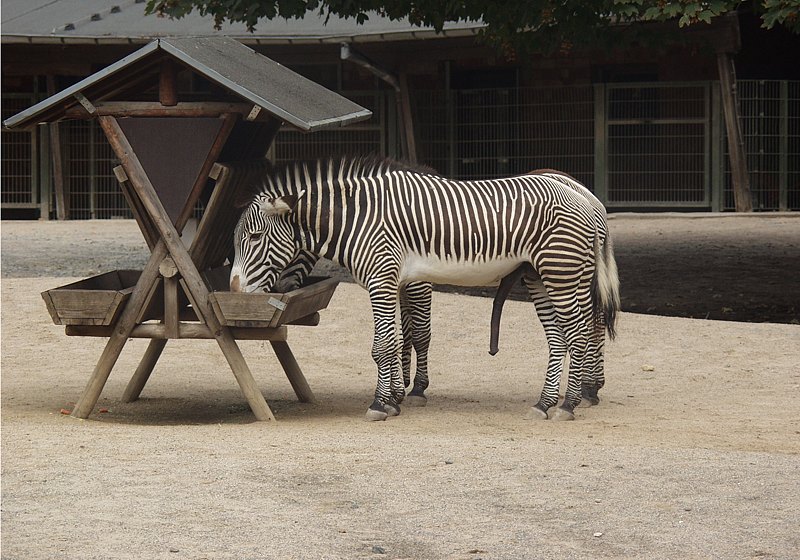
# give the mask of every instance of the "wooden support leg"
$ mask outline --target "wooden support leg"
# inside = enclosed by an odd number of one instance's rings
[[[271,345],[283,368],[300,402],[309,403],[316,403],[317,401],[300,368],[287,342],[283,341],[270,341]]]
[[[257,419],[263,421],[274,421],[275,419],[267,403],[259,389],[245,360],[229,329],[223,326],[216,335],[216,339],[228,362],[239,385],[249,405]]]
[[[166,345],[168,339],[152,339],[149,344],[142,359],[133,376],[129,382],[122,396],[122,401],[127,403],[136,401],[139,397]]]
[[[109,339],[84,391],[71,415],[78,418],[87,418],[93,409],[122,350],[136,322],[138,316],[147,299],[153,284],[157,281],[159,264],[167,254],[167,249],[164,242],[160,241],[156,246],[136,285],[126,306],[116,324],[113,333]]]

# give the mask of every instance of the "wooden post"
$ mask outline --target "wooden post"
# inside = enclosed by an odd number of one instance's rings
[[[738,107],[736,79],[732,59],[729,53],[721,52],[716,55],[720,80],[723,109],[727,133],[735,206],[736,212],[749,212],[753,210],[749,179],[747,168],[746,155]]]
[[[151,339],[143,357],[133,376],[124,390],[122,397],[122,401],[127,403],[132,402],[138,399],[166,345],[168,339]]]
[[[407,77],[406,72],[401,72],[398,77],[399,85],[398,92],[400,104],[401,117],[403,125],[403,135],[405,143],[404,147],[406,152],[406,157],[409,163],[413,164],[417,164],[417,154],[413,121]]]
[[[272,340],[270,343],[290,382],[300,402],[309,403],[317,403],[316,399],[301,370],[287,342]]]
[[[167,106],[174,106],[178,104],[177,87],[177,67],[173,60],[165,59],[161,64],[159,79],[159,100],[162,105]]]
[[[56,219],[63,220],[69,219],[69,199],[66,186],[66,176],[63,162],[64,146],[61,135],[61,126],[59,122],[52,122],[48,125],[50,134],[50,149],[52,158],[53,170],[52,175],[56,201]],[[52,96],[56,93],[55,78],[53,75],[48,75],[46,79],[47,91],[48,96]]]

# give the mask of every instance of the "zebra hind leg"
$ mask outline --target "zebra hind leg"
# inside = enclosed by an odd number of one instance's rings
[[[429,387],[428,366],[428,354],[431,336],[431,316],[432,284],[425,282],[413,282],[404,287],[405,296],[408,303],[408,311],[411,318],[410,338],[416,357],[416,369],[413,388],[406,398],[408,406],[423,407],[427,405],[427,398],[424,392]]]
[[[526,276],[524,280],[530,296],[535,305],[537,314],[544,329],[548,345],[548,362],[544,385],[538,402],[530,408],[526,418],[533,420],[542,420],[548,418],[548,410],[557,404],[559,397],[559,391],[564,359],[567,353],[567,345],[557,319],[554,307],[539,277]]]
[[[591,375],[590,379],[584,379],[582,387],[582,402],[581,406],[592,406],[597,405],[601,402],[598,393],[605,383],[604,366],[605,326],[603,321],[594,325],[594,337],[590,343],[590,356],[591,362],[588,369]],[[601,321],[605,320],[604,316]]]
[[[403,378],[403,383],[406,388],[410,387],[411,381],[412,349],[413,324],[412,313],[404,289],[401,289],[401,293],[400,297],[402,340],[401,363]]]
[[[590,339],[588,343],[588,350],[585,359],[584,375],[582,379],[581,390],[581,400],[577,407],[586,408],[599,404],[598,392],[602,382],[602,378],[603,360],[602,356],[603,344],[603,334],[601,331],[599,340],[596,336]]]

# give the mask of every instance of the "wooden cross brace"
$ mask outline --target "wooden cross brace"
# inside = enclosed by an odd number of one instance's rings
[[[274,416],[258,387],[235,339],[234,332],[246,330],[228,327],[220,323],[208,300],[209,291],[189,250],[185,246],[179,234],[191,214],[186,208],[175,223],[170,218],[143,166],[116,118],[104,115],[97,118],[121,164],[131,188],[126,194],[151,249],[151,255],[125,307],[116,322],[103,332],[109,339],[82,395],[71,415],[85,419],[91,413],[126,342],[131,336],[144,336],[152,339],[122,398],[128,403],[138,398],[169,338],[212,338],[217,341],[250,407],[258,420],[274,420]],[[300,401],[315,402],[314,397],[286,341],[286,327],[273,329],[250,329],[259,332],[241,333],[242,337],[269,340]],[[162,278],[164,289],[164,325],[140,324]],[[214,231],[213,216],[220,210],[212,207],[214,196],[212,202],[194,240],[192,251],[206,243]],[[203,181],[236,120],[236,115],[229,115],[201,173]],[[185,323],[180,321],[179,283],[189,300],[199,322]],[[89,334],[76,328],[71,334]],[[192,196],[186,206],[193,206]]]

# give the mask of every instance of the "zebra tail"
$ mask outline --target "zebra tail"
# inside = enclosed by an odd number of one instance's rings
[[[594,249],[596,260],[596,270],[593,285],[593,305],[596,311],[595,315],[597,323],[605,326],[609,336],[612,341],[616,335],[616,323],[620,306],[619,282],[617,265],[615,260],[610,233],[606,237],[605,241],[600,247],[598,238],[596,236]]]

